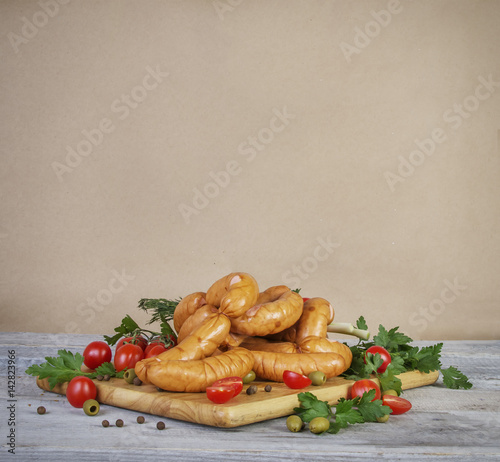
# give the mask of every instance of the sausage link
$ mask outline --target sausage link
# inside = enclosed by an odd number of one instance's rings
[[[290,342],[280,342],[270,341],[266,339],[258,337],[247,337],[240,345],[241,347],[246,348],[250,350],[265,351],[280,353],[296,353],[298,352],[297,348],[295,344]]]
[[[234,332],[244,334],[251,336],[263,336],[276,333],[284,330],[292,326],[301,317],[303,305],[303,301],[302,297],[285,286],[279,286],[279,290],[274,291],[277,298],[272,301],[258,305],[253,306],[242,315],[235,318],[231,318],[231,330]]]
[[[263,351],[251,351],[254,357],[254,363],[253,370],[259,378],[265,379],[278,382],[283,382],[283,374],[285,370],[291,370],[295,372],[307,375],[314,371],[322,371],[328,379],[339,375],[347,369],[345,361],[343,357],[336,353],[313,353],[309,354],[299,353],[278,353]]]
[[[177,339],[178,343],[181,342],[197,328],[201,326],[207,318],[218,312],[217,308],[211,305],[206,304],[198,309],[190,316],[185,320],[178,332]]]
[[[174,311],[173,319],[174,329],[178,333],[182,325],[188,317],[189,317],[197,310],[202,306],[206,304],[206,293],[202,292],[195,292],[181,299]]]
[[[314,336],[323,338],[327,336],[327,326],[333,321],[334,315],[334,311],[331,305],[327,300],[317,297],[319,298],[311,298],[304,303],[303,312],[297,324],[297,329],[295,341],[299,345],[304,339],[308,337]]]
[[[313,337],[309,337],[300,342],[300,350],[304,353],[327,353],[331,352],[339,354],[343,357],[347,366],[350,367],[352,360],[352,353],[349,347],[342,343],[336,341],[332,341],[327,338]]]
[[[240,273],[232,273],[218,280],[208,289],[206,297],[207,303],[219,307],[220,312],[224,313],[229,317],[236,317],[241,315],[250,308],[255,305],[259,295],[259,289],[256,280],[250,274],[238,272]]]
[[[147,365],[154,361],[179,360],[195,360],[202,359],[213,354],[221,343],[225,340],[229,333],[230,329],[230,321],[226,316],[217,312],[208,317],[203,324],[196,329],[180,343],[176,346],[152,358],[143,359],[136,364],[135,369],[136,374],[144,383],[150,383],[147,374]]]
[[[160,388],[168,391],[179,392],[203,392],[217,380],[227,377],[234,376],[243,377],[249,373],[253,368],[254,360],[252,353],[243,348],[235,348],[219,355],[197,360],[184,361],[180,360],[166,361],[157,360],[147,365],[147,375],[151,383]]]

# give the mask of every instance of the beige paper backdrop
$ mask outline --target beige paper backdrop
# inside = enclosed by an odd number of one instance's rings
[[[295,1],[208,0],[204,1],[4,1],[0,2],[1,171],[0,240],[0,329],[7,331],[110,333],[127,312],[141,323],[147,319],[137,308],[139,298],[174,298],[207,288],[217,279],[234,270],[252,273],[262,288],[279,284],[302,289],[303,296],[322,296],[333,302],[337,320],[353,322],[363,314],[371,328],[396,326],[415,339],[499,339],[500,73],[500,1]]]

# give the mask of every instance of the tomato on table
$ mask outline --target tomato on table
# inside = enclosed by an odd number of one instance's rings
[[[410,402],[403,398],[397,396],[387,395],[383,395],[382,398],[383,405],[389,406],[392,411],[392,415],[399,415],[404,413],[410,410],[412,406]]]
[[[283,374],[283,380],[285,384],[290,388],[295,389],[299,389],[304,388],[312,384],[312,380],[305,375],[292,371],[286,370]]]
[[[118,350],[115,352],[114,365],[117,372],[119,372],[125,369],[131,369],[135,367],[136,363],[144,358],[144,351],[137,345],[129,343],[124,345]]]
[[[85,401],[91,399],[95,399],[97,394],[97,389],[93,381],[89,378],[85,376],[77,376],[72,379],[69,383],[66,390],[66,396],[69,403],[74,407],[78,408],[82,408]]]
[[[87,345],[83,353],[84,360],[84,364],[90,369],[95,369],[104,363],[110,362],[112,357],[112,353],[111,349],[107,343],[103,341],[93,341]]]
[[[362,397],[364,393],[369,391],[373,389],[375,390],[375,396],[372,401],[376,400],[381,398],[381,392],[379,387],[374,381],[367,379],[363,379],[355,382],[351,389],[351,399],[357,397]]]
[[[364,358],[364,362],[366,363],[366,357],[368,353],[375,355],[375,354],[379,354],[384,362],[382,364],[377,370],[378,373],[384,373],[391,362],[391,356],[389,352],[383,347],[374,345],[375,346],[372,346],[366,350]]]
[[[232,396],[236,396],[241,393],[241,392],[243,388],[243,381],[241,377],[228,377],[218,380],[212,384],[212,387],[227,386],[228,386],[232,387],[234,391],[234,395]]]

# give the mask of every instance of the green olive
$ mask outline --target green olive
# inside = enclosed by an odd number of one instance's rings
[[[243,377],[243,383],[246,384],[250,383],[256,379],[256,375],[254,371],[253,370],[248,373],[248,374]]]
[[[317,386],[323,385],[326,381],[326,376],[323,372],[319,371],[314,371],[309,374],[308,377],[312,382],[312,385]]]
[[[376,418],[377,422],[384,423],[388,421],[389,419],[389,414],[387,414],[382,417],[378,417]]]
[[[100,407],[99,403],[94,399],[90,399],[85,401],[83,405],[83,409],[86,415],[93,416],[99,413]]]
[[[311,420],[309,424],[309,428],[312,433],[317,434],[322,433],[328,430],[330,426],[330,422],[327,418],[323,417],[315,417],[315,418]]]
[[[134,369],[127,369],[124,374],[124,378],[127,383],[132,384],[134,380],[137,376]]]
[[[383,391],[382,395],[398,396],[398,394],[395,390],[391,389],[389,390]]]
[[[304,425],[304,423],[301,418],[297,415],[292,415],[287,418],[286,423],[288,429],[292,432],[299,432],[303,429]]]

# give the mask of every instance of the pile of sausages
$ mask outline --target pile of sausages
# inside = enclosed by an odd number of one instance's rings
[[[175,309],[173,323],[178,336],[178,345],[152,358],[144,359],[136,364],[135,373],[145,383],[151,383],[164,390],[180,392],[201,392],[217,380],[232,376],[243,377],[253,370],[260,379],[283,382],[283,371],[290,370],[307,375],[314,371],[323,371],[328,378],[337,376],[349,368],[352,360],[352,353],[346,345],[327,339],[327,326],[333,321],[334,311],[330,303],[322,298],[312,298],[304,302],[301,296],[284,285],[274,286],[260,293],[257,282],[250,274],[238,272],[229,274],[217,281],[206,292],[196,292],[183,298]]]

